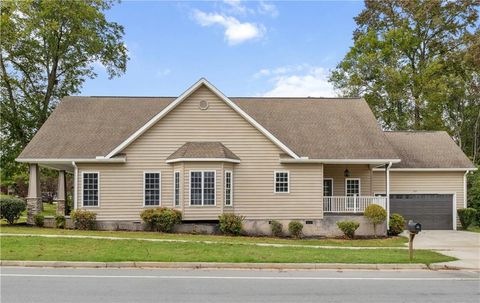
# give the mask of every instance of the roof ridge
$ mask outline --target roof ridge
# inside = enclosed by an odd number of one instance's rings
[[[444,130],[383,130],[383,132],[390,133],[448,133]]]

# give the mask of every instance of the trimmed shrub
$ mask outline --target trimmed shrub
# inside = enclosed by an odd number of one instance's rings
[[[282,235],[283,225],[279,222],[275,220],[272,220],[270,223],[271,233],[272,231],[272,236],[277,237],[283,236]]]
[[[353,221],[338,221],[336,223],[339,229],[342,231],[346,238],[350,239],[354,239],[355,233],[355,232],[358,228],[360,225],[360,223]]]
[[[26,210],[26,202],[20,198],[10,197],[2,197],[0,200],[0,219],[6,219],[9,224],[14,224],[20,217],[22,212]]]
[[[85,230],[94,230],[96,226],[96,213],[90,211],[79,209],[72,211],[70,215],[76,229]]]
[[[288,229],[292,237],[297,238],[297,239],[302,237],[303,224],[301,222],[297,221],[291,221],[290,223],[289,221]]]
[[[240,234],[242,230],[244,217],[229,213],[230,214],[223,214],[219,216],[219,227],[221,232],[225,234],[232,235],[240,235]]]
[[[177,210],[169,208],[151,208],[143,211],[140,215],[147,228],[153,231],[164,232],[171,232],[173,229],[175,224],[180,224],[182,219],[182,213]]]
[[[463,229],[467,229],[475,220],[477,212],[477,210],[473,208],[466,208],[462,209],[458,209],[457,212],[461,225]]]
[[[38,214],[34,216],[34,221],[35,225],[39,227],[43,227],[44,225],[44,216],[42,214]]]
[[[55,224],[56,228],[63,229],[65,228],[66,224],[66,220],[65,216],[61,215],[57,215],[56,217],[55,215]]]
[[[382,223],[386,220],[387,216],[387,214],[386,210],[382,207],[376,204],[372,204],[368,206],[367,207],[364,212],[364,216],[373,224],[374,230],[374,234],[375,238],[377,236],[376,231],[376,227],[377,225]]]
[[[396,236],[403,232],[405,225],[406,222],[405,221],[404,217],[399,214],[395,213],[390,216],[389,227],[389,234],[392,235]]]

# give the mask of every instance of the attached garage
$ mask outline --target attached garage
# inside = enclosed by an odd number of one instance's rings
[[[454,207],[454,195],[450,194],[392,194],[390,197],[390,213],[399,213],[405,218],[407,222],[410,220],[421,223],[423,229],[430,230],[448,230],[453,229],[453,225],[454,215],[453,211]]]

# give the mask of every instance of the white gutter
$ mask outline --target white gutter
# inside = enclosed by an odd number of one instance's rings
[[[15,159],[15,161],[23,163],[27,163],[48,164],[71,164],[72,162],[81,163],[126,163],[126,157],[104,158],[97,157],[99,158],[89,158],[85,159],[79,158],[69,158],[71,159],[65,158],[48,159],[42,158],[25,158]]]
[[[335,164],[379,164],[394,163],[398,163],[402,160],[398,159],[311,159],[301,158],[299,159],[280,159],[280,163],[312,163]]]
[[[456,171],[461,172],[466,171],[468,172],[477,170],[477,168],[391,168],[391,171],[402,172],[417,172],[442,171]],[[374,171],[382,171],[385,169],[381,168],[373,168]]]
[[[240,160],[235,159],[223,158],[175,158],[177,159],[172,159],[164,161],[167,163],[186,162],[225,162],[236,163],[240,163]]]
[[[74,166],[74,195],[73,193],[74,210],[78,209],[77,208],[77,198],[78,180],[78,168],[75,162],[76,161],[72,161],[72,165]]]

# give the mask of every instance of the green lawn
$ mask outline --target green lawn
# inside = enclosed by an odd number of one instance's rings
[[[171,234],[152,232],[105,231],[90,231],[70,230],[56,229],[14,225],[0,225],[0,233],[31,234],[48,234],[71,235],[83,235],[106,236],[114,237],[135,238],[173,239],[200,241],[212,241],[226,243],[267,243],[290,244],[312,245],[333,246],[375,247],[404,247],[408,240],[403,237],[398,237],[375,239],[361,239],[355,240],[333,239],[304,239],[300,240],[263,237],[234,237],[214,235]]]
[[[480,233],[480,226],[471,226],[466,230],[472,232]]]
[[[295,263],[410,263],[407,250],[389,249],[377,249],[373,250],[361,249],[356,250],[338,249],[323,249],[280,247],[263,247],[247,245],[225,244],[180,243],[153,242],[134,240],[114,240],[80,239],[3,236],[1,240],[1,259],[6,260],[33,260],[56,261],[100,261],[104,262],[127,261],[197,262],[244,262]],[[426,264],[451,261],[456,259],[435,252],[424,250],[416,250],[413,262]]]

